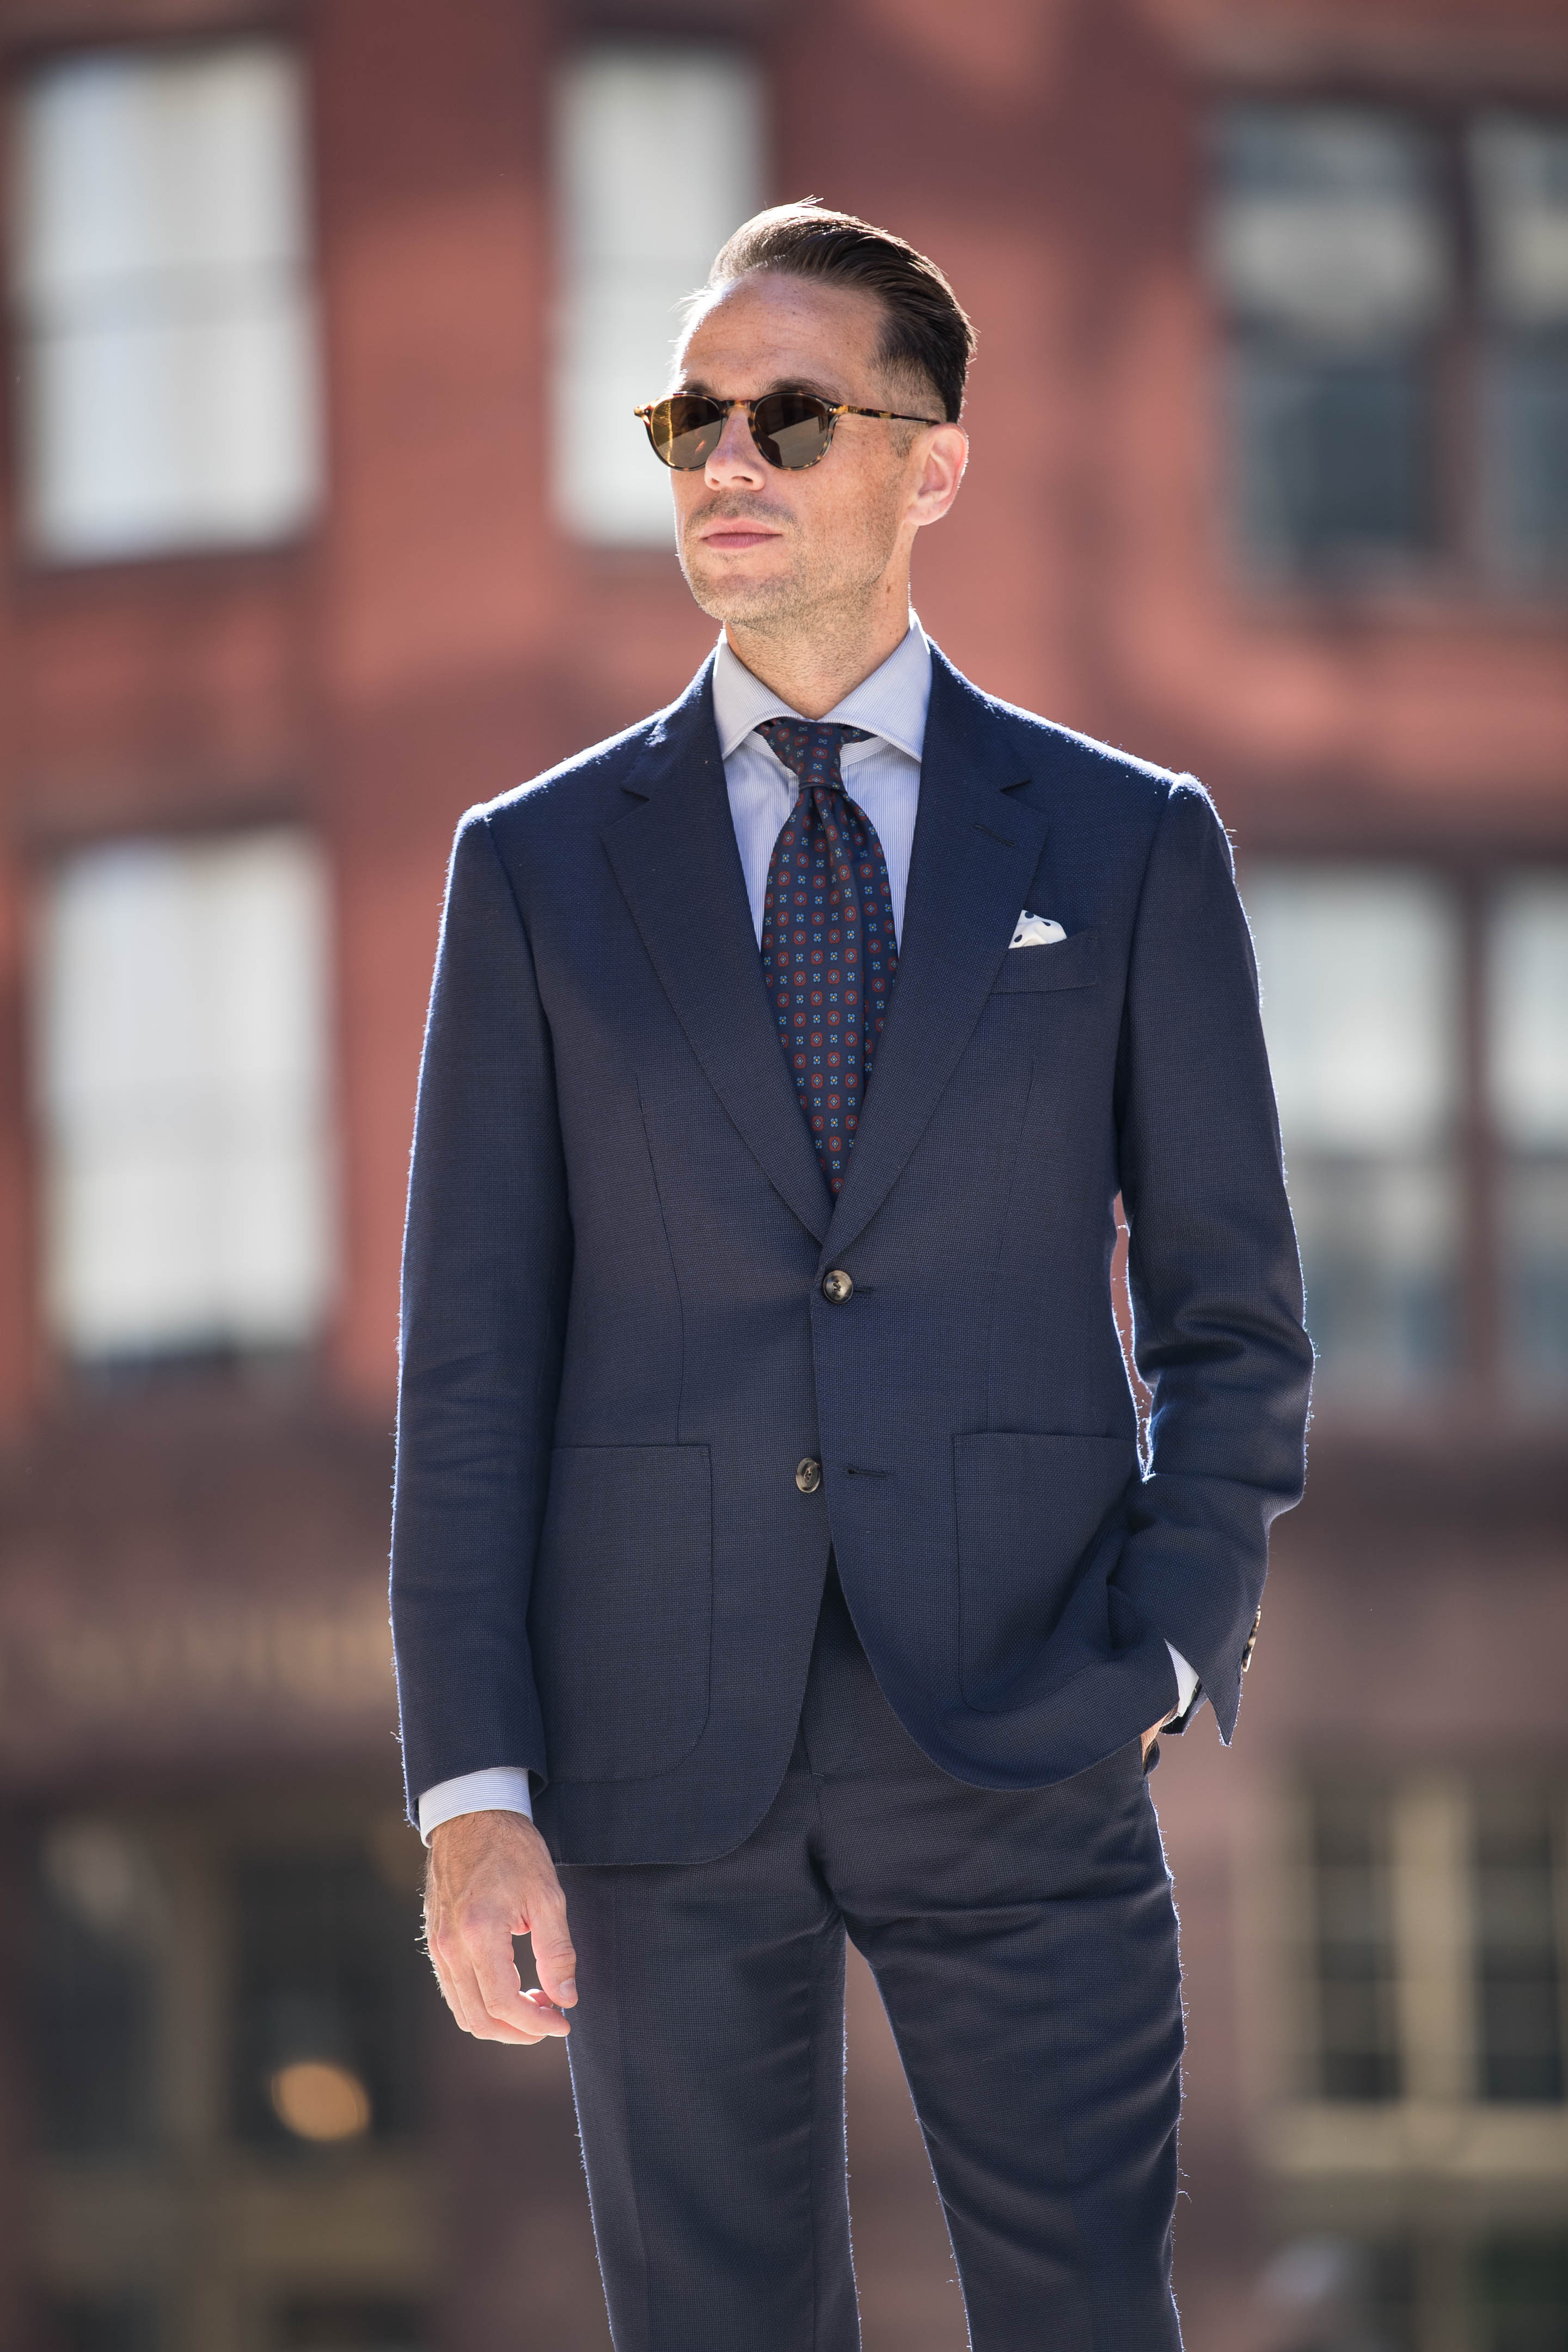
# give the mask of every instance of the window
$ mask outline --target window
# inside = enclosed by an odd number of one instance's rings
[[[1562,1396],[1568,1389],[1568,884],[1557,876],[1511,881],[1500,894],[1491,911],[1489,942],[1489,1057],[1492,1116],[1501,1149],[1499,1253],[1501,1265],[1501,1318],[1512,1377],[1529,1393]]]
[[[1209,268],[1226,317],[1235,496],[1240,536],[1254,562],[1273,574],[1337,579],[1398,571],[1438,558],[1471,563],[1514,588],[1539,589],[1568,582],[1568,119],[1489,111],[1458,121],[1363,104],[1247,102],[1225,109],[1215,125]],[[1464,446],[1458,495],[1445,488],[1443,452]]]
[[[159,2136],[154,2093],[156,2061],[155,1990],[150,1937],[155,1902],[144,1857],[133,1841],[108,1824],[83,1822],[60,1823],[43,1842],[34,1914],[32,1983],[34,2100],[42,2146],[51,2154],[76,2158],[122,2156],[153,2147]],[[101,2338],[105,2344],[119,2342],[111,2331]]]
[[[1483,118],[1472,127],[1470,152],[1476,192],[1486,336],[1483,379],[1484,518],[1488,552],[1494,568],[1527,585],[1560,581],[1568,570],[1568,120],[1547,121],[1498,114]]]
[[[155,2307],[140,2297],[72,2298],[50,2308],[46,2319],[45,2352],[161,2352]]]
[[[1408,2240],[1375,2239],[1317,2231],[1284,2243],[1267,2264],[1258,2284],[1260,2303],[1269,2311],[1289,2318],[1290,2352],[1310,2345],[1314,2352],[1424,2352],[1414,2332],[1417,2266]]]
[[[1434,423],[1427,346],[1447,307],[1451,266],[1445,226],[1436,203],[1431,143],[1412,125],[1383,112],[1258,105],[1235,108],[1219,124],[1215,265],[1234,318],[1233,394],[1242,518],[1252,553],[1268,566],[1320,569],[1425,552],[1436,530]]]
[[[63,861],[44,909],[37,977],[37,1065],[45,1159],[46,1296],[53,1329],[69,1353],[87,1361],[138,1360],[219,1350],[290,1348],[311,1337],[324,1306],[329,1274],[328,1164],[325,1137],[326,890],[319,853],[302,833],[279,830],[205,840],[135,840],[92,847]]]
[[[1481,2248],[1476,2267],[1478,2352],[1559,2352],[1568,2338],[1568,2236],[1516,2235],[1496,2237]]]
[[[237,1948],[233,2057],[234,2117],[237,2137],[265,2146],[295,2151],[406,2134],[417,2120],[417,2005],[424,1988],[405,1903],[376,1872],[363,1850],[296,1856],[263,1856],[237,1864],[230,1896]]]
[[[1420,2232],[1378,2239],[1361,2236],[1362,2217],[1347,2215],[1343,2232],[1315,2230],[1286,2243],[1268,2264],[1260,2282],[1260,2301],[1289,2324],[1287,2336],[1268,2338],[1314,2352],[1560,2352],[1568,2339],[1568,2238],[1541,2231],[1481,2235],[1436,2221]]]
[[[1507,2108],[1519,2115],[1563,2107],[1565,2025],[1564,1907],[1568,1903],[1568,1790],[1528,1776],[1435,1774],[1386,1782],[1335,1779],[1310,1792],[1306,1852],[1310,1885],[1306,1994],[1310,2056],[1301,2087],[1310,2098],[1342,2105]]]
[[[555,402],[558,506],[569,529],[590,542],[667,546],[673,538],[669,485],[631,411],[666,389],[682,298],[704,283],[718,248],[761,204],[761,97],[755,72],[742,58],[723,49],[613,44],[589,50],[568,68],[560,91],[557,132],[561,222],[559,359]]]
[[[1503,1787],[1479,1791],[1474,1812],[1471,1853],[1478,2012],[1478,2093],[1488,2100],[1557,2103],[1564,2099],[1563,2001],[1558,1913],[1561,1874],[1553,1805],[1537,1788]]]
[[[1321,1355],[1324,1383],[1339,1395],[1411,1396],[1430,1390],[1455,1368],[1460,1236],[1454,1144],[1460,1080],[1460,937],[1456,908],[1440,883],[1405,868],[1301,866],[1250,868],[1244,887],[1262,976],[1263,1011],[1307,1286],[1309,1327]]]
[[[1263,1008],[1323,1403],[1410,1402],[1461,1380],[1496,1381],[1498,1394],[1559,1415],[1568,1396],[1568,878],[1559,870],[1440,877],[1410,866],[1261,860],[1247,866],[1242,885],[1258,956]]]
[[[58,1816],[39,1823],[18,1922],[34,1959],[14,2041],[31,2066],[33,2094],[20,2110],[36,2137],[23,2162],[29,2196],[7,2219],[28,2240],[38,2352],[168,2352],[220,2344],[258,2352],[433,2352],[428,2312],[439,2280],[439,2200],[423,2126],[422,2084],[427,2041],[442,2011],[419,1944],[419,1843],[398,1812],[374,1813],[354,1791],[317,1777],[296,1799],[257,1790],[192,1802]]]
[[[1379,2101],[1397,2097],[1401,2083],[1394,2004],[1395,1973],[1388,1811],[1374,1791],[1329,1790],[1317,1791],[1311,1819],[1317,2001],[1317,2032],[1321,2095],[1332,2100]]]
[[[23,86],[18,123],[14,278],[21,360],[23,528],[32,551],[55,560],[89,561],[275,540],[298,529],[314,504],[318,465],[315,369],[306,260],[301,98],[295,59],[275,42],[250,40],[202,50],[79,52],[38,68]]]

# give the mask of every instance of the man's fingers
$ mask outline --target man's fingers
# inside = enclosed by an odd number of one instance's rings
[[[493,1976],[488,1985],[467,1946],[458,1937],[448,1944],[443,1986],[458,2024],[474,2038],[514,2044],[532,2045],[553,2030],[523,2000],[514,1968],[510,1971],[512,1982],[510,2001],[506,1986]]]
[[[554,2007],[541,2007],[524,1998],[513,1957],[510,1928],[493,1917],[480,1921],[447,1916],[429,1937],[431,1955],[443,1993],[459,2026],[475,2038],[531,2045],[542,2039],[563,2035],[567,2025]]]
[[[466,1996],[465,1973],[455,1950],[449,1947],[442,1951],[433,1935],[429,1940],[430,1955],[442,1995],[459,2027],[466,2032],[471,2031],[472,2003]]]
[[[530,2041],[565,2033],[565,2021],[553,2008],[542,2008],[524,1995],[513,1957],[510,1934],[497,1937],[493,1933],[472,1946],[472,1959],[479,1994],[489,2020],[504,2030],[505,2038],[518,2037]]]
[[[443,1995],[461,2029],[471,2033],[476,2032],[485,2013],[475,1978],[460,1937],[449,1926],[432,1931],[428,1938],[430,1953]]]
[[[552,2001],[563,2008],[576,2003],[575,1955],[568,1930],[565,1904],[557,1883],[539,1895],[529,1909],[529,1932],[541,1987]]]

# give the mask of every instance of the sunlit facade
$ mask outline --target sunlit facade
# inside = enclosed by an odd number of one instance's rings
[[[1307,1504],[1276,1530],[1276,1563],[1234,1751],[1202,1714],[1154,1780],[1182,1909],[1191,2034],[1177,2269],[1188,2339],[1207,2352],[1560,2352],[1568,2336],[1568,32],[1547,0],[1405,0],[1376,20],[1314,0],[1285,12],[1201,0],[880,5],[558,10],[517,0],[322,0],[280,16],[212,0],[2,0],[9,390],[0,428],[0,2344],[28,2352],[605,2352],[564,2063],[460,2043],[416,1950],[419,1846],[401,1820],[384,1592],[398,1241],[416,1059],[447,847],[461,810],[668,700],[712,640],[672,560],[667,484],[629,411],[662,391],[685,296],[748,210],[808,192],[893,226],[942,262],[980,327],[969,483],[915,572],[921,620],[962,667],[997,693],[1205,780],[1231,831],[1255,939],[1320,1369]],[[941,2222],[892,2051],[863,1970],[851,1980],[851,2174],[867,2352],[959,2352],[963,2329]]]

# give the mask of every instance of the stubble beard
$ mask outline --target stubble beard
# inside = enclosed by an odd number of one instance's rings
[[[763,636],[813,636],[855,627],[874,606],[893,551],[894,530],[878,531],[870,522],[849,549],[839,547],[816,558],[786,523],[786,545],[793,540],[794,562],[789,570],[762,580],[725,577],[716,564],[710,572],[704,565],[695,527],[721,515],[730,520],[745,520],[743,508],[716,505],[704,508],[682,521],[678,542],[679,561],[694,601],[708,616]]]

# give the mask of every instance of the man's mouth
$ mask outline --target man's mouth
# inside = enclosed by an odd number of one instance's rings
[[[743,523],[726,523],[721,522],[703,530],[698,534],[705,545],[721,551],[743,551],[782,536],[776,530]]]

